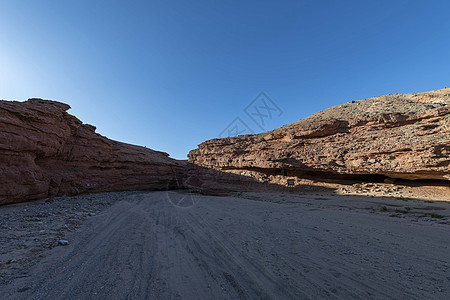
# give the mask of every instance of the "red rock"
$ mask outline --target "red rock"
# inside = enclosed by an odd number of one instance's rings
[[[185,163],[169,158],[168,154],[141,147],[114,141],[95,133],[95,127],[82,122],[66,112],[71,106],[60,102],[38,99],[30,99],[26,102],[0,101],[0,204],[64,195],[71,195],[89,192],[129,190],[150,190],[176,187],[175,178],[182,175]]]
[[[411,179],[427,179],[450,180],[450,88],[423,93],[402,94],[390,95],[355,101],[336,106],[289,125],[262,134],[250,135],[210,140],[203,143],[189,153],[189,162],[204,167],[252,177],[264,182],[282,183],[287,175],[300,177],[308,175],[319,177],[333,177],[345,175],[384,175],[392,178]]]

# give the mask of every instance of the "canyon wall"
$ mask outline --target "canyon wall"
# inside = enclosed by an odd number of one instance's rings
[[[450,88],[430,92],[389,95],[353,101],[330,108],[294,123],[265,133],[205,141],[189,153],[189,163],[168,158],[168,154],[141,147],[114,141],[95,133],[95,127],[84,123],[66,112],[71,106],[59,102],[39,99],[30,99],[26,102],[0,101],[0,204],[91,192],[130,190],[152,190],[188,187],[205,192],[222,194],[226,183],[238,191],[240,186],[251,185],[253,181],[286,185],[286,178],[312,177],[317,179],[344,178],[351,176],[379,176],[406,179],[421,179],[450,180]]]
[[[297,177],[310,176],[317,178],[345,178],[345,176],[372,175],[406,179],[427,179],[450,180],[450,89],[447,88],[430,92],[389,95],[353,101],[330,108],[294,123],[265,133],[259,134],[208,140],[189,153],[189,162],[196,165],[255,178],[263,182],[287,182],[282,179],[291,176]]]
[[[179,181],[185,168],[186,163],[169,158],[168,154],[141,147],[110,140],[96,133],[94,126],[84,124],[75,117],[66,112],[71,106],[58,102],[39,99],[30,99],[26,102],[0,101],[0,204],[25,201],[60,195],[71,195],[80,193],[127,190],[150,190],[180,187]]]

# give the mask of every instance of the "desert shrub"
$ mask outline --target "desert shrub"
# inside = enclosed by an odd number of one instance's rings
[[[381,206],[379,209],[380,212],[387,212],[388,210],[389,209],[385,206]]]

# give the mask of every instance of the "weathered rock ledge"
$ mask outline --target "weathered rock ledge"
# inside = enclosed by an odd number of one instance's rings
[[[208,140],[189,153],[189,162],[203,167],[230,172],[255,178],[260,181],[276,183],[287,176],[301,177],[307,175],[326,178],[353,175],[381,175],[393,178],[450,180],[450,89],[447,88],[430,92],[390,95],[354,101],[333,107],[289,125],[261,134]]]
[[[64,195],[71,195],[89,192],[130,190],[151,190],[178,187],[177,182],[185,167],[185,163],[169,158],[168,154],[141,147],[110,140],[96,133],[94,126],[84,124],[75,117],[66,112],[71,106],[59,102],[39,99],[30,99],[26,102],[6,101],[0,100],[0,204]]]

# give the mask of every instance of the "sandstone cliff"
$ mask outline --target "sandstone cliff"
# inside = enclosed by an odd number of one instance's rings
[[[209,140],[201,144],[189,153],[189,162],[204,167],[231,172],[252,177],[264,182],[278,182],[287,176],[295,176],[300,177],[308,175],[325,178],[353,175],[381,175],[394,178],[411,179],[427,179],[450,180],[450,89],[446,88],[430,92],[388,95],[355,101],[336,106],[289,125],[261,134]]]
[[[30,99],[26,102],[0,101],[0,204],[30,200],[61,195],[68,195],[89,192],[147,189],[164,189],[178,186],[176,181],[183,171],[184,163],[172,159],[165,153],[110,140],[96,133],[94,126],[84,124],[75,117],[66,112],[71,106],[59,102],[37,99]]]

